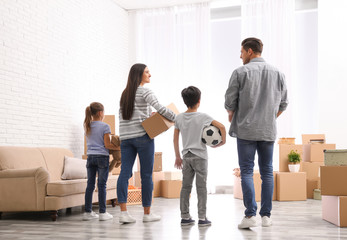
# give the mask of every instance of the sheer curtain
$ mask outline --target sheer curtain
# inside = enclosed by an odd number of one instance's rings
[[[133,63],[138,62],[146,63],[152,75],[150,84],[145,86],[152,89],[161,103],[166,105],[173,101],[181,113],[187,109],[181,97],[181,93],[182,89],[190,85],[198,87],[202,92],[202,99],[199,111],[208,113],[213,117],[216,110],[225,112],[223,98],[220,102],[212,101],[216,94],[216,86],[210,78],[210,61],[211,57],[210,50],[210,11],[209,2],[189,5],[165,8],[142,10],[130,12],[130,29],[132,29],[130,39],[134,39],[131,45],[135,47],[130,54]],[[165,171],[169,171],[174,170],[174,162],[175,158],[173,146],[173,128],[170,128],[167,132],[156,137],[156,151],[163,151],[163,167]],[[213,174],[220,174],[219,172],[209,171],[209,189],[212,189],[215,184],[215,179],[219,179]],[[210,158],[215,154],[221,154],[221,150],[211,151],[215,149],[209,149],[209,154]],[[223,90],[221,95],[224,95],[225,89],[223,85]],[[209,167],[214,164],[211,160]]]
[[[242,0],[241,10],[242,26],[242,39],[249,37],[256,37],[262,39],[264,46],[262,56],[269,63],[275,66],[286,75],[286,80],[289,92],[289,105],[287,111],[278,120],[278,137],[299,137],[300,135],[296,131],[300,118],[294,118],[293,112],[298,108],[298,103],[295,96],[295,90],[297,87],[294,62],[295,56],[295,0]]]

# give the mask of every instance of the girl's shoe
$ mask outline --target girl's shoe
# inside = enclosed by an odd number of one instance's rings
[[[107,212],[103,213],[99,213],[99,221],[104,221],[113,219],[113,216]]]
[[[99,215],[92,211],[93,212],[84,212],[83,217],[83,221],[87,221],[92,220],[100,217],[99,216]]]

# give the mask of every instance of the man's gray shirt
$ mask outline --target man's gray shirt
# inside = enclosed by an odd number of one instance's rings
[[[230,136],[246,140],[259,141],[275,141],[277,132],[276,122],[277,112],[285,110],[288,104],[286,83],[284,74],[280,72],[277,68],[266,63],[263,58],[259,57],[253,59],[247,64],[238,68],[233,72],[229,82],[229,85],[225,95],[225,109],[235,112],[234,113],[229,132]]]

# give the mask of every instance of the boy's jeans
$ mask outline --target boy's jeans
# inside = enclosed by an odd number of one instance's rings
[[[207,179],[208,167],[208,163],[207,159],[203,159],[195,155],[189,152],[183,156],[183,167],[182,171],[183,175],[182,187],[180,197],[180,203],[181,217],[186,219],[191,218],[189,211],[189,200],[193,181],[196,174],[196,185],[198,200],[198,215],[199,219],[206,219],[207,190],[206,185]]]
[[[245,213],[246,216],[256,216],[257,206],[255,199],[255,195],[253,179],[253,173],[255,153],[257,150],[258,157],[258,161],[259,169],[262,181],[261,200],[261,208],[259,214],[262,216],[266,216],[270,217],[272,208],[272,200],[274,184],[273,181],[273,168],[272,164],[273,158],[273,152],[274,142],[270,141],[254,141],[244,140],[237,138],[237,146],[239,159],[239,163],[241,172],[241,183],[243,194],[243,201],[246,208]]]
[[[92,200],[94,189],[95,189],[96,173],[98,173],[98,191],[99,213],[106,213],[106,183],[108,178],[109,170],[109,156],[99,155],[88,155],[86,167],[87,167],[87,174],[88,178],[86,191],[85,194],[85,212],[92,212]]]
[[[127,203],[128,187],[128,181],[132,176],[132,170],[137,154],[139,155],[141,170],[140,168],[142,191],[142,203],[143,207],[150,207],[152,202],[153,181],[152,180],[153,169],[154,159],[154,140],[149,138],[147,134],[140,137],[130,139],[122,140],[121,143],[121,172],[118,179],[117,186],[117,195],[119,203]]]

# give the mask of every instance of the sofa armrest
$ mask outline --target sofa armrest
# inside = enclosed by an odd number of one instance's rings
[[[44,168],[40,167],[39,168],[27,169],[13,169],[0,171],[0,212],[19,211],[44,211],[45,207],[46,187],[50,179],[49,174]]]

